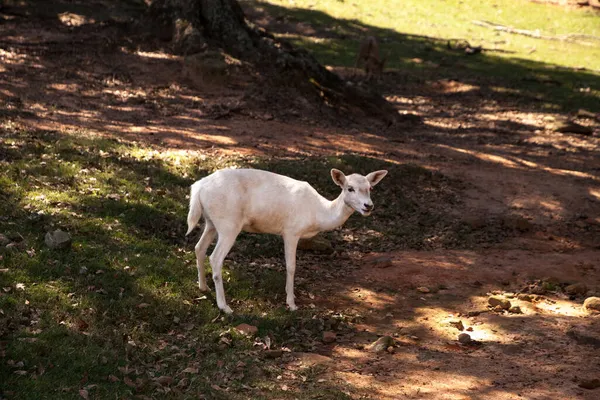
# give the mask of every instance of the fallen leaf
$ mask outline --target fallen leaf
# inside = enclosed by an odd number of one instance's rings
[[[89,398],[89,394],[87,390],[83,389],[82,389],[78,391],[80,392],[79,393],[82,398],[88,400]]]
[[[188,367],[181,372],[184,373],[188,373],[197,374],[198,372],[198,368],[190,367]]]
[[[161,376],[157,378],[156,377],[156,381],[163,386],[168,386],[173,382],[173,378],[169,376]]]
[[[128,377],[127,376],[123,378],[123,382],[128,386],[134,388],[136,387],[135,383]]]

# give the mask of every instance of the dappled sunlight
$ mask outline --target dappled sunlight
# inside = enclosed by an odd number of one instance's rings
[[[390,124],[366,117],[359,109],[338,110],[319,102],[318,93],[284,92],[276,78],[246,63],[227,70],[223,81],[203,83],[191,78],[181,55],[170,54],[172,44],[135,36],[127,28],[136,15],[117,21],[101,19],[97,5],[61,1],[60,18],[17,17],[21,22],[1,21],[7,47],[0,51],[0,93],[6,97],[0,116],[0,234],[6,235],[0,247],[0,337],[0,376],[16,394],[46,393],[55,397],[145,397],[393,399],[415,398],[448,399],[580,398],[592,400],[595,393],[578,387],[581,379],[596,376],[598,320],[582,308],[584,299],[600,290],[598,154],[597,73],[557,67],[549,62],[517,59],[507,42],[470,56],[450,48],[445,35],[379,27],[371,19],[380,11],[366,8],[360,14],[370,22],[335,17],[317,8],[290,8],[245,1],[243,7],[257,5],[257,26],[276,27],[275,33],[303,45],[359,89],[381,94],[398,109],[398,122]],[[280,237],[242,234],[225,262],[226,294],[236,312],[226,316],[217,309],[208,259],[207,276],[212,292],[199,292],[194,247],[202,229],[185,238],[189,184],[220,168],[261,168],[307,181],[328,199],[340,193],[328,174],[331,168],[363,173],[385,168],[390,174],[373,192],[375,211],[369,219],[354,214],[341,229],[321,235],[332,247],[326,252],[299,251],[296,281],[297,313],[285,308],[285,262]],[[367,81],[353,66],[358,40],[367,34],[378,36],[389,65],[380,81]],[[552,123],[571,116],[592,131],[588,136],[554,132]],[[44,234],[57,229],[70,233],[73,242],[69,249],[49,249]],[[492,294],[521,309],[493,309],[488,302]],[[258,330],[247,337],[234,328],[245,322]],[[354,11],[358,4],[331,1],[332,6]],[[386,335],[390,340],[380,352],[372,344]],[[574,117],[578,108],[590,108],[586,118]],[[129,2],[107,2],[116,10]],[[471,341],[459,342],[459,334],[469,334]],[[575,294],[567,287],[584,282]]]

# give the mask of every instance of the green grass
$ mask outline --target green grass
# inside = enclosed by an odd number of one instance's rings
[[[589,39],[586,43],[544,40],[492,30],[473,24],[473,20],[482,20],[519,29],[538,31],[543,35],[552,36],[579,34],[600,37],[600,13],[589,9],[572,9],[518,0],[501,0],[489,2],[451,0],[438,2],[408,1],[351,1],[330,0],[322,1],[300,0],[292,2],[285,0],[272,0],[263,2],[250,2],[259,12],[268,13],[284,26],[271,26],[275,33],[311,51],[320,62],[328,65],[353,67],[360,40],[367,35],[376,35],[380,40],[382,53],[388,56],[387,69],[403,76],[409,82],[421,83],[428,80],[455,79],[476,85],[485,97],[508,97],[518,104],[558,111],[572,111],[579,108],[600,109],[600,40]],[[448,49],[448,41],[455,46],[455,39],[467,40],[472,46],[482,46],[489,51],[469,57],[459,50]],[[294,28],[298,24],[309,25],[314,31]]]

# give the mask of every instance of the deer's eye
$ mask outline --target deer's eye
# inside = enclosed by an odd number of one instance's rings
[[[348,187],[348,192],[354,192],[355,191],[353,187]]]

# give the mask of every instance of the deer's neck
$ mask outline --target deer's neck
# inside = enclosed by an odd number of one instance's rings
[[[354,211],[351,207],[345,204],[342,193],[335,200],[331,201],[326,200],[322,213],[320,216],[320,231],[327,231],[332,230],[344,224],[346,221]]]

